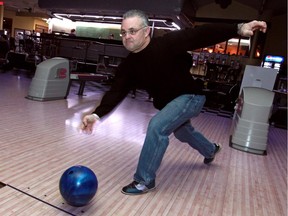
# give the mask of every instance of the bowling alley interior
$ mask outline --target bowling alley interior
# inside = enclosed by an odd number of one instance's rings
[[[149,0],[140,2],[129,0],[93,1],[45,0],[0,0],[0,105],[1,109],[0,136],[0,216],[63,216],[67,215],[92,216],[245,216],[288,216],[287,183],[287,0],[261,0],[257,1],[243,0]],[[121,30],[122,14],[131,9],[143,10],[149,18],[150,35],[152,39],[169,33],[206,24],[227,23],[245,23],[255,20],[265,21],[267,25],[266,34],[258,30],[250,37],[237,37],[195,50],[187,50],[191,63],[190,73],[192,78],[202,83],[201,94],[206,96],[206,101],[199,115],[190,119],[192,126],[214,143],[222,144],[221,151],[210,165],[203,164],[204,157],[196,150],[178,140],[173,133],[169,136],[169,144],[160,167],[157,172],[156,189],[140,195],[131,196],[120,192],[123,187],[132,182],[150,119],[159,112],[153,105],[153,97],[144,89],[132,89],[124,99],[114,110],[97,121],[90,135],[81,130],[84,115],[91,114],[100,103],[103,96],[113,84],[118,67],[130,53],[122,44]],[[86,178],[93,182],[84,188]],[[79,189],[74,197],[71,191]],[[212,33],[202,37],[214,37]]]

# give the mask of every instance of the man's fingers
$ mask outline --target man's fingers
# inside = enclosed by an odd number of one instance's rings
[[[85,129],[88,125],[88,124],[83,121],[82,124]]]

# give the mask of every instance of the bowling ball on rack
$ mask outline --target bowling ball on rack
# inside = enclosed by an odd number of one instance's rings
[[[92,199],[95,195],[97,191],[98,187],[98,182],[97,178],[95,174],[92,170],[87,167],[79,165],[75,166],[73,166],[67,169],[62,175],[59,182],[59,187],[60,193],[65,201],[70,205],[78,207],[81,206],[87,205]]]

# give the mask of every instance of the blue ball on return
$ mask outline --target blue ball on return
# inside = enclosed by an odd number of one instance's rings
[[[98,188],[98,182],[97,178],[95,174],[92,170],[87,167],[79,165],[77,166],[73,166],[67,169],[62,175],[59,182],[59,187],[60,193],[65,201],[70,205],[78,207],[86,205],[90,202],[96,193]]]

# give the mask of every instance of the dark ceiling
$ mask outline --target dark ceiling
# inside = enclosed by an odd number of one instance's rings
[[[121,14],[129,9],[134,9],[136,8],[144,10],[152,14],[163,14],[167,15],[180,13],[181,11],[185,11],[185,7],[189,7],[187,11],[197,11],[197,9],[209,4],[217,4],[224,9],[228,8],[232,1],[232,0],[164,0],[146,0],[141,2],[133,0],[107,0],[103,1],[97,0],[83,0],[79,1],[67,0],[38,0],[38,4],[40,8],[47,9],[51,11],[55,11],[59,12],[60,10],[64,12],[71,11],[81,13],[94,13],[95,11],[103,13],[112,12]],[[275,15],[287,13],[287,0],[233,0],[234,1],[252,8],[257,10],[260,14],[267,10],[272,11]]]
[[[83,14],[122,16],[123,13],[128,10],[137,8],[143,10],[148,14],[150,18],[170,18],[174,20],[177,17],[181,17],[182,22],[186,22],[185,25],[190,23],[197,19],[196,14],[197,10],[209,4],[215,4],[216,6],[225,10],[229,10],[229,6],[232,1],[252,8],[260,15],[267,12],[272,16],[287,14],[287,0],[147,0],[143,1],[129,0],[61,0],[4,0],[4,4],[5,8],[17,10],[18,13],[39,14],[37,15],[45,14],[51,16],[53,12]]]

